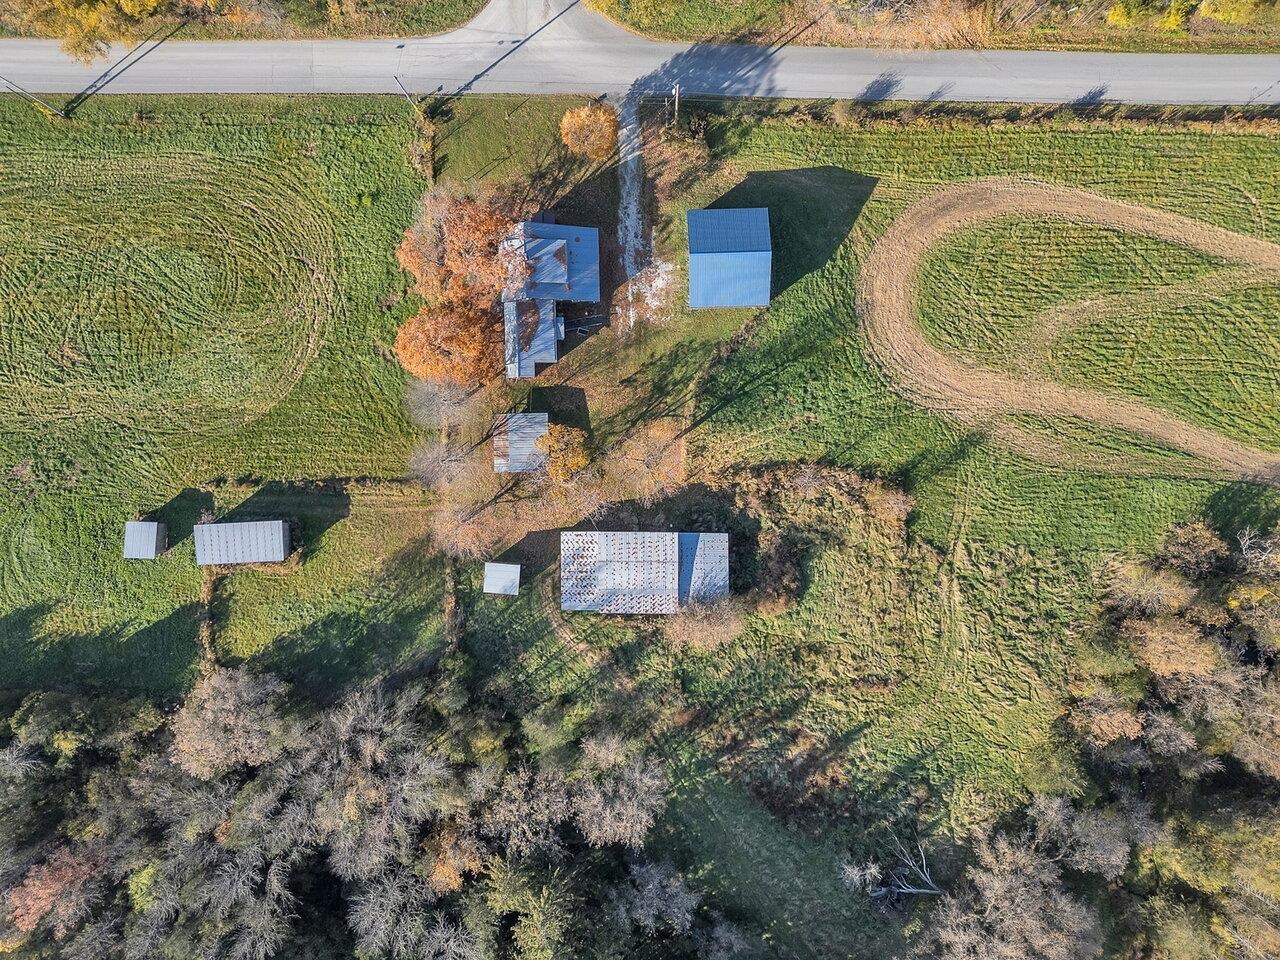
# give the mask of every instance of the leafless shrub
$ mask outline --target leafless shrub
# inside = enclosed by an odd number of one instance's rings
[[[743,630],[746,612],[739,598],[728,596],[712,602],[688,605],[664,621],[662,631],[675,649],[712,650],[737,637]]]
[[[207,781],[238,766],[258,766],[276,757],[283,745],[285,727],[277,706],[284,686],[270,674],[255,673],[243,668],[219,668],[208,673],[197,682],[172,722],[174,737],[172,755],[174,763],[193,776]]]
[[[575,821],[589,845],[598,847],[616,843],[634,850],[642,849],[647,833],[665,804],[666,776],[661,766],[654,760],[637,759],[613,770],[586,778],[579,782],[572,798]]]
[[[1114,573],[1108,592],[1108,605],[1122,616],[1150,618],[1164,614],[1174,613],[1185,608],[1193,599],[1193,590],[1183,577],[1171,571],[1158,571],[1142,564],[1126,563],[1118,566]]]
[[[1141,736],[1143,728],[1135,710],[1108,688],[1103,688],[1096,693],[1076,703],[1071,711],[1071,723],[1090,746],[1099,750],[1122,740],[1135,740]]]
[[[1204,520],[1197,520],[1175,526],[1165,538],[1158,552],[1158,557],[1161,562],[1194,579],[1200,578],[1223,565],[1230,556],[1230,547]]]

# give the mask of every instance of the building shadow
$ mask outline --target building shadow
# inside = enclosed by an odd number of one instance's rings
[[[809,168],[753,172],[711,204],[710,209],[768,207],[772,248],[772,295],[776,297],[807,275],[823,268],[847,238],[878,182],[877,178],[856,173],[840,167],[828,165]]]
[[[304,557],[309,556],[316,550],[327,531],[350,514],[350,497],[343,485],[337,482],[292,483],[281,481],[267,481],[242,502],[218,518],[219,522],[241,522],[259,520],[287,520],[291,524],[292,549],[302,548]]]
[[[559,555],[559,542],[560,528],[530,531],[516,543],[496,558],[496,562],[521,565],[521,583],[527,586],[555,565]]]
[[[580,429],[589,434],[591,430],[590,412],[585,388],[571,386],[558,385],[554,386],[535,386],[530,390],[528,402],[528,413],[548,413],[551,422]]]
[[[166,527],[168,549],[181,543],[190,537],[194,525],[200,522],[203,515],[214,510],[214,499],[210,492],[194,488],[186,488],[161,507],[145,515],[145,520],[162,522]]]

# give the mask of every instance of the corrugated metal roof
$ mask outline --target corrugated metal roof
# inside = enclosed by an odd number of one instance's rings
[[[549,432],[549,418],[547,413],[510,413],[495,417],[493,434],[494,468],[496,472],[534,472],[543,469],[546,463],[546,454],[537,447],[537,441]]]
[[[707,603],[725,596],[729,593],[729,539],[727,533],[679,533],[680,574],[679,579],[679,598],[681,603]]]
[[[556,315],[555,302],[551,300],[522,300],[504,302],[504,359],[507,378],[535,377],[538,363],[555,363],[558,358],[558,343],[563,337],[563,328]],[[528,345],[521,350],[522,340]]]
[[[483,591],[489,594],[512,596],[518,595],[521,569],[520,565],[491,562],[486,562],[484,568]]]
[[[651,532],[620,532],[566,531],[561,533],[561,605],[564,610],[589,610],[615,614],[647,614],[674,613],[678,607],[678,539],[675,533]]]
[[[690,210],[687,215],[689,242],[689,306],[693,308],[767,306],[771,296],[771,245],[767,207],[717,210]]]
[[[690,253],[697,254],[708,253],[767,252],[771,250],[771,242],[767,208],[735,208],[690,210],[687,217]]]
[[[166,529],[164,524],[153,521],[127,521],[124,530],[123,555],[124,559],[154,559],[164,552],[167,547]]]
[[[600,250],[599,233],[597,228],[528,221],[518,225],[515,242],[522,244],[531,275],[519,290],[509,291],[509,299],[547,299],[572,302],[598,302],[600,298]]]
[[[233,522],[198,524],[193,529],[197,564],[205,565],[280,562],[287,558],[289,550],[289,533],[287,524],[280,520]]]
[[[676,612],[681,604],[709,602],[729,594],[729,566],[728,535],[724,533],[701,533],[565,531],[561,535],[561,607],[571,611],[589,610],[614,614],[667,614]]]

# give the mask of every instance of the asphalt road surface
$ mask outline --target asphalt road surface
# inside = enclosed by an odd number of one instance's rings
[[[475,20],[458,30],[428,38],[346,41],[169,41],[128,54],[127,48],[113,49],[110,60],[87,67],[63,55],[53,41],[0,39],[0,74],[36,92],[397,93],[396,76],[415,94],[437,91],[612,94],[669,92],[677,81],[686,95],[709,94],[743,96],[1067,103],[1109,101],[1152,104],[1280,104],[1280,55],[1125,54],[1018,51],[896,51],[807,47],[794,43],[771,46],[659,43],[635,36],[586,9],[580,0],[494,0]]]

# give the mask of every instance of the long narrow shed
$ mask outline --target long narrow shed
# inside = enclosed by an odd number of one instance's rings
[[[193,532],[197,564],[203,566],[282,562],[289,554],[289,528],[287,522],[280,520],[213,523],[195,525]]]

